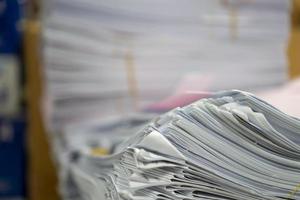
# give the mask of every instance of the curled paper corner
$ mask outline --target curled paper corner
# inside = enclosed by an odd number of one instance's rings
[[[138,147],[144,148],[151,151],[163,153],[163,154],[168,155],[172,157],[180,159],[184,159],[184,157],[171,143],[171,142],[160,133],[159,132],[154,130],[145,137],[138,145]]]

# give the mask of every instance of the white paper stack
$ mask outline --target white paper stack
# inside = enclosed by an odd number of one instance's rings
[[[252,91],[281,84],[286,80],[286,63],[285,52],[289,29],[289,0],[189,0],[183,1],[163,0],[112,0],[108,1],[100,0],[53,0],[48,2],[45,11],[43,35],[44,46],[43,50],[46,81],[46,107],[50,128],[55,131],[71,121],[92,116],[121,115],[172,94],[179,85],[195,86],[192,89],[213,90],[236,88]]]
[[[63,134],[52,134],[52,144],[54,156],[57,166],[59,178],[59,190],[61,197],[65,200],[74,200],[78,198],[78,189],[75,185],[70,174],[70,166],[72,162],[76,160],[80,152],[90,148],[94,149],[94,152],[102,155],[111,154],[119,144],[143,128],[155,115],[148,113],[135,113],[125,118],[123,117],[113,117],[105,119],[106,120],[100,119],[86,120],[79,123],[70,124],[64,129]]]
[[[194,200],[202,199],[219,200],[265,200],[300,199],[299,187],[300,167],[300,121],[278,110],[267,103],[248,93],[237,91],[226,91],[218,93],[211,98],[201,100],[185,107],[173,110],[155,119],[143,129],[116,148],[114,154],[107,156],[102,156],[91,154],[91,149],[82,150],[76,160],[70,165],[71,177],[79,191],[80,198],[84,200]]]

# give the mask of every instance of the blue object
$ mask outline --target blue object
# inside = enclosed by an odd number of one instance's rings
[[[25,120],[21,118],[15,119],[8,119],[0,118],[0,180],[0,199],[5,198],[6,199],[11,197],[14,198],[21,198],[25,197],[25,174],[26,170],[25,159]]]
[[[21,24],[20,22],[22,18],[22,6],[21,2],[25,2],[24,1],[16,0],[0,0],[0,53],[12,53],[14,54],[19,53],[21,45]]]

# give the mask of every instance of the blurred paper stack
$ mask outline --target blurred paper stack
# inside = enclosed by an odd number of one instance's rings
[[[112,0],[108,1],[98,0],[54,0],[47,3],[45,10],[43,36],[45,44],[43,50],[46,82],[45,105],[48,123],[50,130],[55,131],[61,130],[62,126],[71,122],[78,121],[92,117],[120,115],[142,108],[150,103],[155,102],[175,93],[191,90],[197,91],[235,88],[254,91],[282,84],[286,79],[286,61],[285,52],[289,29],[289,0],[190,0],[186,1],[158,0]]]

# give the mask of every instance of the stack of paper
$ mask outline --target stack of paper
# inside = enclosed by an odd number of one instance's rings
[[[299,199],[300,155],[300,121],[283,113],[267,103],[248,93],[237,91],[225,91],[217,94],[210,98],[201,100],[185,107],[173,110],[154,120],[143,129],[116,148],[114,154],[107,156],[102,156],[92,153],[92,149],[83,149],[70,166],[71,177],[79,191],[80,198],[86,200],[113,200],[117,199],[128,200],[191,200],[202,199],[219,200],[223,199],[230,200],[262,200]]]
[[[100,0],[54,0],[46,3],[43,34],[46,83],[46,111],[50,128],[56,131],[69,122],[92,116],[121,115],[167,97],[176,91],[177,87],[184,85],[189,89],[193,82],[192,90],[215,90],[235,88],[253,91],[259,89],[281,84],[286,80],[286,43],[289,31],[289,0],[189,0],[183,1],[163,0],[112,0],[108,1]]]
[[[108,155],[115,151],[116,146],[135,133],[141,130],[155,115],[148,113],[136,113],[126,117],[112,117],[104,120],[96,119],[83,121],[79,123],[70,124],[64,129],[63,134],[52,134],[52,143],[54,153],[54,157],[57,163],[60,188],[59,186],[60,193],[63,199],[75,200],[78,195],[78,190],[75,186],[70,175],[70,165],[78,156],[81,151],[92,148],[94,154]]]

